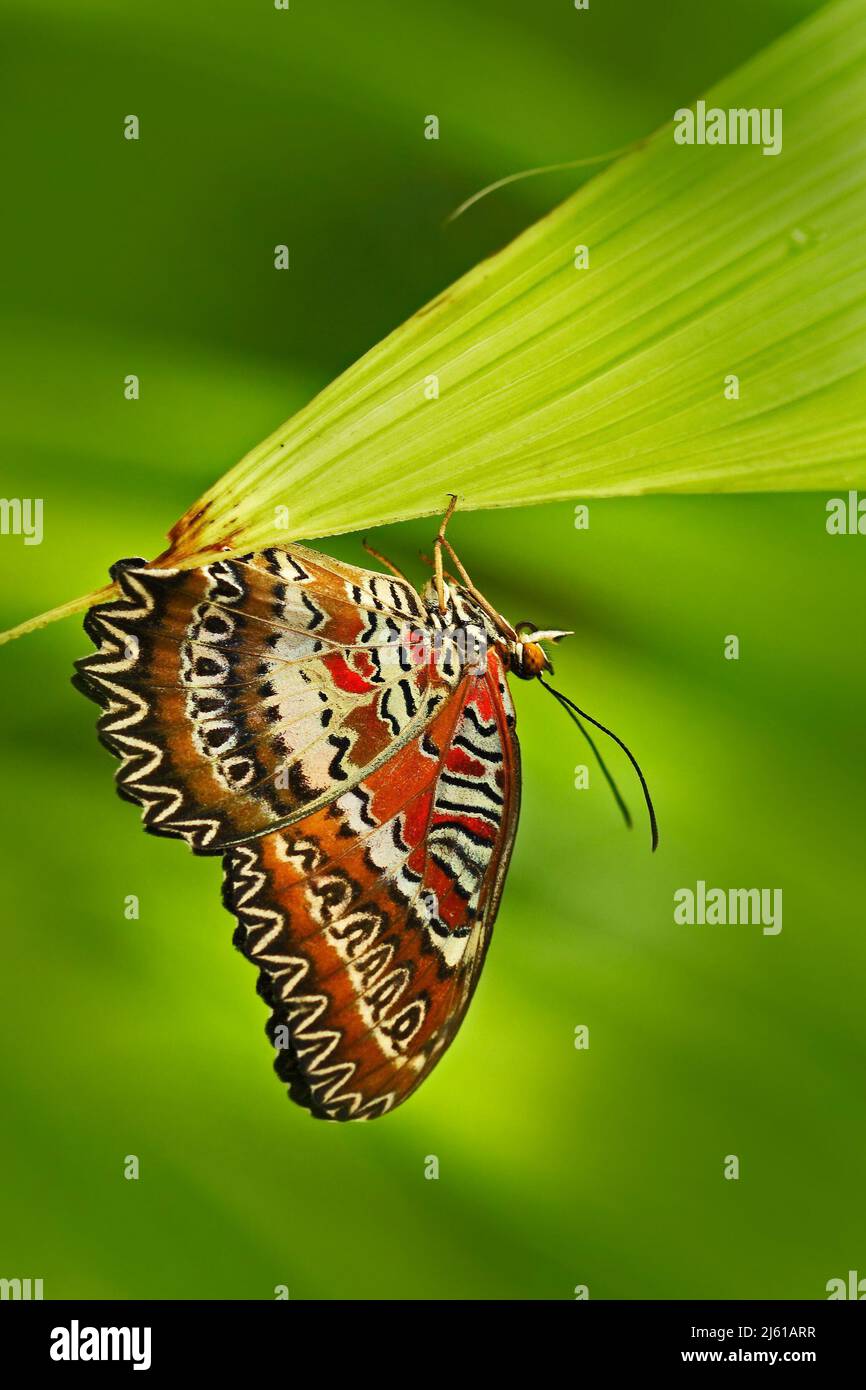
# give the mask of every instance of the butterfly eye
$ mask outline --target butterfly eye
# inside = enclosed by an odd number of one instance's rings
[[[533,642],[524,642],[522,646],[524,674],[526,678],[533,678],[539,675],[542,671],[550,669],[550,663],[541,646]]]
[[[542,648],[537,643],[527,642],[519,642],[512,651],[510,658],[510,668],[512,673],[521,679],[530,680],[535,678],[545,671],[552,670],[550,662]]]

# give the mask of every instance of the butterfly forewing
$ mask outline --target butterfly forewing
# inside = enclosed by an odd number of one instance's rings
[[[114,569],[123,598],[91,610],[85,626],[99,650],[77,664],[79,687],[105,707],[98,726],[103,742],[122,759],[117,781],[122,795],[142,805],[145,827],[157,834],[182,837],[198,852],[211,853],[287,822],[328,801],[382,763],[425,726],[460,677],[433,664],[413,662],[403,634],[425,618],[418,596],[406,582],[336,564],[299,547],[213,564],[188,572],[154,571],[127,561]]]

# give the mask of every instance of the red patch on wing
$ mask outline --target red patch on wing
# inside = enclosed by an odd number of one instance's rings
[[[322,663],[328,670],[338,688],[344,692],[357,694],[368,693],[374,689],[374,685],[359,672],[352,667],[343,656],[338,653],[333,653],[322,658]]]
[[[470,755],[463,749],[455,747],[449,753],[447,761],[448,768],[452,771],[474,777],[480,776],[483,772],[483,766],[478,760]]]

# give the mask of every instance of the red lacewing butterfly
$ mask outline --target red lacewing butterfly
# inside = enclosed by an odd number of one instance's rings
[[[98,650],[77,663],[76,685],[104,708],[97,726],[102,743],[119,758],[119,795],[140,805],[148,832],[185,839],[195,854],[224,855],[224,903],[238,920],[234,943],[259,970],[259,992],[271,1009],[267,1030],[291,1098],[319,1118],[340,1121],[376,1118],[403,1102],[431,1072],[460,1027],[481,973],[514,844],[520,798],[520,758],[507,675],[541,680],[587,736],[627,820],[629,815],[581,719],[614,737],[635,766],[649,806],[654,848],[657,827],[643,776],[625,745],[544,680],[552,665],[540,644],[569,634],[515,629],[479,594],[444,534],[454,498],[434,544],[434,576],[421,594],[375,550],[390,575],[357,568],[294,545],[178,571],[125,559],[111,569],[122,597],[90,609],[84,627]],[[455,579],[442,567],[445,550],[461,578]]]

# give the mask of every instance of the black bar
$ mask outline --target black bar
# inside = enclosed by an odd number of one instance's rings
[[[361,1353],[362,1360],[385,1334],[398,1350],[427,1345],[432,1367],[454,1337],[469,1337],[481,1353],[485,1326],[500,1335],[499,1356],[516,1351],[525,1341],[538,1349],[537,1332],[544,1330],[546,1363],[558,1340],[574,1369],[667,1371],[671,1367],[807,1365],[822,1375],[841,1369],[862,1377],[865,1322],[859,1307],[840,1301],[625,1302],[621,1301],[527,1302],[473,1302],[450,1308],[447,1322],[424,1323],[413,1311],[419,1304],[405,1303],[406,1314],[395,1318],[392,1304],[358,1303],[154,1301],[7,1301],[0,1304],[0,1332],[4,1366],[55,1374],[98,1376],[102,1368],[133,1374],[136,1360],[142,1373],[153,1375],[189,1371],[244,1374],[246,1384],[256,1367],[271,1380],[302,1335],[306,1342],[305,1360],[321,1356],[323,1369],[332,1370]],[[318,1334],[323,1316],[342,1333],[322,1339]],[[93,1349],[106,1359],[87,1359]],[[488,1354],[496,1347],[485,1339]]]

